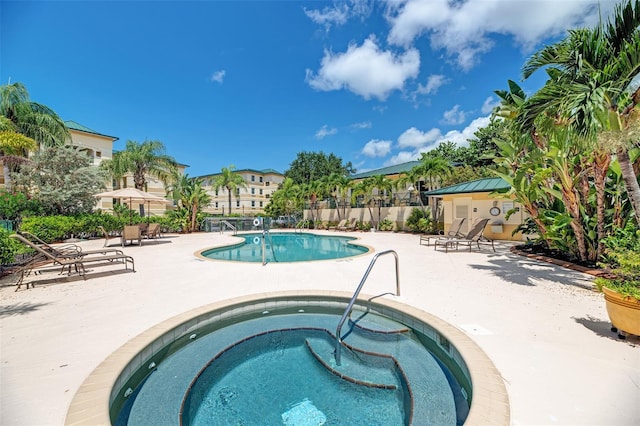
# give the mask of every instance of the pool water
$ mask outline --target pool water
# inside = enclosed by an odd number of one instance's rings
[[[336,366],[334,353],[335,341],[330,330],[334,330],[342,312],[308,306],[303,309],[276,311],[265,310],[259,316],[221,325],[206,326],[188,332],[182,342],[168,342],[169,355],[149,366],[143,365],[141,369],[146,376],[128,395],[124,404],[113,419],[116,425],[309,425],[462,425],[468,414],[469,403],[465,394],[451,372],[425,345],[425,336],[387,317],[372,313],[352,315],[348,327],[343,328],[343,341],[353,349],[343,348],[341,366]],[[401,329],[401,333],[389,332]]]
[[[182,417],[182,425],[234,425],[238,424],[285,425],[359,424],[366,425],[398,425],[407,424],[402,403],[405,391],[401,387],[394,389],[373,388],[354,384],[327,372],[305,345],[305,338],[325,333],[301,330],[272,333],[264,335],[235,347],[216,359],[200,376],[187,397]]]
[[[344,236],[320,235],[309,233],[269,233],[264,234],[260,233],[253,233],[240,235],[245,241],[235,245],[203,251],[202,256],[212,259],[249,262],[263,262],[263,238],[265,243],[265,252],[264,261],[269,262],[294,262],[337,259],[360,255],[369,252],[369,248],[352,243],[356,238]]]

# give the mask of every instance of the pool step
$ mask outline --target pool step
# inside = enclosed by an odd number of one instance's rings
[[[323,367],[333,374],[349,382],[363,386],[377,388],[394,390],[398,388],[400,381],[395,360],[388,355],[362,351],[354,348],[343,347],[342,358],[342,363],[338,366],[335,361],[335,340],[331,338],[311,337],[305,339],[305,343],[310,352]]]
[[[366,311],[358,310],[353,310],[349,316],[349,325],[354,329],[360,332],[365,333],[384,336],[389,335],[403,334],[411,332],[409,328],[392,320]]]

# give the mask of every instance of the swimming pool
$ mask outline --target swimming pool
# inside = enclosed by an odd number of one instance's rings
[[[240,243],[228,246],[201,251],[201,256],[210,259],[247,262],[295,262],[336,259],[350,257],[368,253],[370,249],[364,246],[353,243],[357,238],[345,236],[321,235],[311,233],[270,232],[266,233],[254,233],[237,235],[244,239]]]
[[[335,375],[323,365],[322,360],[331,366],[332,347],[322,333],[309,337],[307,329],[329,329],[321,318],[330,318],[329,323],[336,323],[331,312],[343,310],[352,295],[343,292],[297,291],[247,296],[213,304],[187,312],[157,325],[135,338],[110,356],[87,378],[74,397],[67,414],[66,424],[114,423],[129,405],[142,404],[151,394],[153,411],[161,420],[152,424],[190,424],[199,409],[189,401],[190,395],[205,390],[197,381],[208,382],[207,367],[221,360],[228,374],[235,374],[234,362],[242,355],[264,351],[260,339],[275,341],[276,353],[311,351],[301,345],[296,334],[302,329],[312,350],[321,357],[314,365],[322,371],[325,379]],[[343,352],[344,375],[355,377],[360,381],[395,385],[397,390],[375,389],[384,398],[394,395],[386,410],[402,419],[399,424],[424,424],[419,410],[431,409],[436,402],[411,376],[416,369],[428,364],[435,368],[426,370],[428,376],[437,375],[439,385],[449,384],[453,397],[444,397],[445,405],[455,406],[454,424],[462,422],[459,412],[460,405],[469,409],[466,421],[472,424],[508,424],[510,420],[508,398],[500,375],[491,362],[470,338],[456,328],[425,312],[386,298],[357,302],[355,306],[358,312],[369,308],[374,316],[361,324],[364,330],[381,327],[386,329],[407,328],[416,339],[402,339],[412,346],[427,348],[430,355],[421,355],[417,364],[403,361],[402,354],[391,351],[408,378],[407,383],[383,362],[370,376],[365,376],[354,366],[351,352]],[[278,405],[279,425],[300,415],[330,416],[332,412],[321,400],[303,390],[287,405]],[[229,386],[233,380],[214,390],[214,402],[234,408],[242,399],[237,390]],[[163,390],[158,394],[152,392],[145,396],[142,390],[147,386]],[[384,340],[394,336],[390,334],[373,340],[383,341],[383,352],[390,352]],[[451,377],[448,370],[462,390],[456,391],[450,384]],[[173,354],[186,355],[190,362],[182,363]],[[348,381],[333,377],[342,385],[351,386]],[[262,330],[255,324],[267,319]],[[254,419],[246,424],[267,424]],[[140,416],[133,406],[132,417]],[[361,332],[354,331],[344,341]],[[356,403],[346,405],[350,407],[360,404],[360,397]],[[148,417],[141,424],[150,424]],[[309,319],[314,325],[304,324]]]

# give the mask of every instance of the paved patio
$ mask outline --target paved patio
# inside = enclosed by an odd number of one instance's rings
[[[622,342],[610,330],[602,295],[594,291],[588,275],[511,254],[508,243],[497,244],[497,254],[487,250],[444,253],[419,244],[417,235],[384,233],[352,233],[364,243],[380,251],[391,248],[399,253],[401,296],[396,300],[434,314],[464,331],[487,353],[503,376],[510,400],[512,425],[640,425],[640,339],[634,337]],[[169,235],[156,243],[125,247],[125,253],[134,256],[138,273],[125,272],[120,267],[94,268],[86,281],[76,278],[50,280],[55,273],[31,278],[36,288],[14,292],[14,287],[0,286],[0,425],[63,425],[71,399],[86,377],[114,350],[157,323],[194,308],[233,297],[278,290],[323,290],[354,291],[372,258],[368,255],[345,260],[290,264],[247,264],[200,260],[193,254],[200,249],[234,241],[230,234],[204,233],[191,235]],[[363,290],[370,295],[393,290],[395,284],[392,257],[380,258]],[[80,242],[84,249],[100,248],[103,240]]]

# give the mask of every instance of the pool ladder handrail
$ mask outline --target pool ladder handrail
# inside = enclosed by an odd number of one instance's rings
[[[396,291],[396,296],[400,296],[399,269],[399,262],[397,253],[393,250],[387,250],[375,254],[370,263],[360,283],[354,293],[338,324],[335,334],[336,338],[335,355],[336,365],[341,365],[341,348],[342,346],[341,329],[343,325],[350,313],[357,298],[375,263],[380,256],[388,254],[393,254],[395,258]]]
[[[307,231],[310,227],[310,221],[305,219],[302,220],[300,220],[296,225],[294,229],[294,232],[302,232],[306,225],[306,227]]]
[[[220,227],[220,233],[222,234],[224,231],[226,227],[228,227],[233,230],[233,235],[237,235],[237,228],[229,222],[226,220],[221,220],[220,223],[222,223],[223,226]]]

